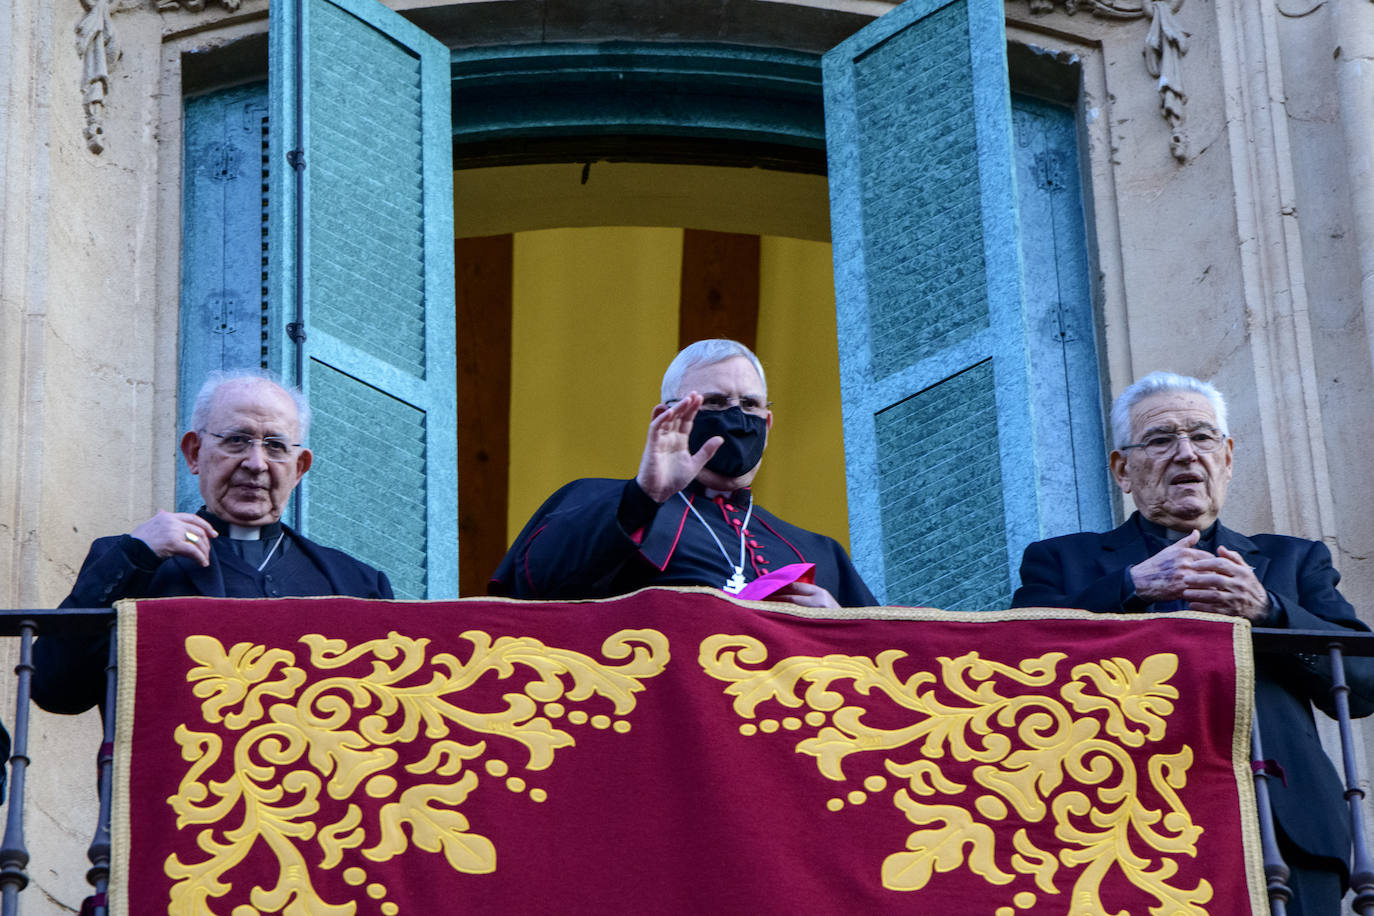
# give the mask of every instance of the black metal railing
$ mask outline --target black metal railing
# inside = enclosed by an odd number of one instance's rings
[[[1366,793],[1359,786],[1360,775],[1356,759],[1354,734],[1349,705],[1349,689],[1344,661],[1346,656],[1374,657],[1374,634],[1351,631],[1270,629],[1257,628],[1253,630],[1253,647],[1257,654],[1302,654],[1329,657],[1333,683],[1330,687],[1339,731],[1345,790],[1352,830],[1351,869],[1351,888],[1355,893],[1353,908],[1362,916],[1374,916],[1374,866],[1360,808]],[[1272,776],[1265,765],[1261,730],[1257,718],[1252,723],[1252,759],[1267,890],[1272,916],[1286,916],[1291,890],[1287,884],[1290,873],[1279,852],[1269,800],[1268,781]]]
[[[9,779],[9,802],[3,839],[0,843],[0,916],[18,916],[20,892],[27,886],[29,857],[24,834],[25,778],[30,761],[28,743],[33,641],[39,632],[60,635],[98,633],[114,627],[114,611],[107,609],[69,609],[61,610],[0,610],[0,637],[19,637],[20,643]],[[1374,632],[1254,629],[1253,644],[1255,653],[1304,653],[1329,657],[1333,679],[1331,690],[1339,730],[1345,790],[1352,830],[1351,877],[1355,911],[1363,916],[1374,916],[1374,865],[1360,807],[1366,794],[1361,788],[1344,661],[1345,656],[1374,657]],[[105,916],[111,857],[110,829],[116,676],[116,650],[113,638],[106,670],[106,710],[103,740],[99,754],[99,814],[87,855],[91,865],[86,875],[95,892],[82,912]],[[1261,730],[1254,720],[1251,745],[1257,810],[1271,916],[1286,916],[1291,891],[1288,885],[1289,871],[1280,855],[1270,805]]]
[[[30,693],[33,670],[33,641],[39,632],[65,635],[96,634],[114,628],[115,612],[109,609],[70,609],[62,610],[0,610],[0,637],[19,637],[20,657],[16,669],[17,678],[9,777],[9,799],[5,829],[0,846],[0,916],[18,916],[19,894],[29,883],[27,868],[29,857],[25,836],[24,813],[25,785],[29,758]],[[86,877],[94,889],[89,912],[95,916],[106,916],[111,849],[109,830],[111,807],[115,679],[115,642],[112,638],[107,670],[107,711],[100,757],[99,786],[100,807],[95,832],[87,854],[91,865]]]

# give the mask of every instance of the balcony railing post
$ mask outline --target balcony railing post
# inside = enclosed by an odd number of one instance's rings
[[[106,670],[106,691],[103,721],[104,731],[98,761],[98,780],[99,812],[96,830],[87,854],[92,866],[87,873],[87,880],[94,887],[93,916],[105,916],[108,912],[107,896],[111,856],[110,822],[112,809],[113,752],[117,693],[117,639],[116,622],[112,619],[110,623],[110,642]]]
[[[1267,892],[1270,903],[1271,916],[1287,916],[1287,903],[1293,894],[1287,883],[1291,874],[1278,848],[1267,782],[1269,775],[1265,764],[1258,715],[1252,712],[1252,766]]]
[[[1356,761],[1349,705],[1349,688],[1345,674],[1343,644],[1334,640],[1328,648],[1333,680],[1331,691],[1336,709],[1346,786],[1344,795],[1349,805],[1353,841],[1351,887],[1356,895],[1353,904],[1355,911],[1363,916],[1374,914],[1374,863],[1371,859],[1361,808],[1365,793],[1359,786],[1359,769]]]
[[[26,868],[30,857],[25,843],[23,819],[26,771],[28,762],[29,703],[33,668],[32,647],[37,625],[31,618],[20,621],[20,660],[16,667],[17,683],[12,756],[10,760],[9,799],[4,837],[0,847],[0,909],[4,916],[18,916],[18,894],[27,886],[29,879]]]

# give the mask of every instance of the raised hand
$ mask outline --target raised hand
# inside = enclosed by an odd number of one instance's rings
[[[694,391],[671,406],[656,405],[647,432],[645,447],[636,480],[645,493],[659,503],[665,502],[694,479],[723,443],[719,435],[707,440],[695,454],[690,453],[689,438],[694,419],[702,403],[701,395]]]
[[[145,543],[158,557],[165,558],[174,555],[188,556],[203,566],[209,566],[210,550],[210,540],[218,535],[209,522],[197,515],[189,513],[171,513],[160,510],[155,516],[137,526],[130,534]]]

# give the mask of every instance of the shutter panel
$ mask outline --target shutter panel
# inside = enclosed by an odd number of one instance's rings
[[[1028,348],[1033,369],[1031,396],[1036,433],[1038,490],[1042,537],[1113,527],[1110,492],[1113,486],[1105,457],[1107,453],[1085,224],[1083,217],[1075,117],[1069,108],[1014,94],[1012,104],[1016,146],[1017,187]]]
[[[865,577],[883,602],[971,610],[1006,606],[1021,551],[1038,533],[1027,360],[1021,296],[1009,91],[1001,0],[909,0],[827,53],[823,61],[841,366],[853,553]]]
[[[183,223],[179,347],[179,431],[188,430],[195,396],[209,371],[265,365],[268,300],[262,259],[262,239],[267,216],[265,192],[267,156],[267,88],[264,82],[189,98],[185,104],[184,133]],[[194,512],[203,504],[196,476],[192,476],[177,452],[177,511]]]
[[[275,323],[269,348],[272,365],[305,389],[315,413],[309,440],[316,460],[300,491],[301,529],[312,538],[346,551],[388,572],[399,598],[445,598],[457,596],[457,504],[449,52],[444,46],[374,0],[287,0],[270,6],[271,192],[269,259]],[[288,163],[292,150],[304,151],[304,167],[293,170]],[[304,340],[292,344],[292,323],[304,326]]]

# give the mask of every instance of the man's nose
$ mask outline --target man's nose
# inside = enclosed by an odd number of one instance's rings
[[[1198,459],[1199,454],[1194,445],[1190,437],[1184,436],[1180,436],[1176,439],[1175,456],[1175,460],[1186,462],[1190,462]]]
[[[265,444],[255,439],[250,445],[241,462],[245,466],[254,470],[264,470],[268,467]]]

